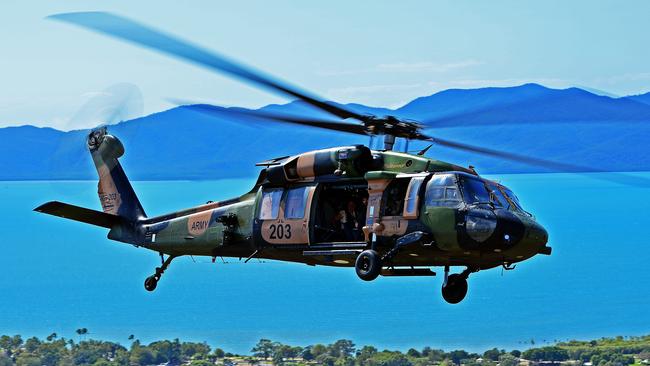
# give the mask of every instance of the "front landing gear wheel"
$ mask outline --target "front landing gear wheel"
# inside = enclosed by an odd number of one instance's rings
[[[467,293],[468,289],[468,285],[466,277],[461,274],[452,274],[448,276],[446,283],[442,286],[442,295],[445,301],[451,304],[456,304],[462,301],[465,297]]]
[[[356,272],[359,277],[360,278],[365,281],[371,281],[375,279],[379,276],[382,267],[381,260],[378,253],[374,250],[366,250],[359,254],[356,260],[355,265]]]
[[[147,291],[151,291],[150,292],[155,290],[157,286],[158,278],[155,277],[157,276],[150,276],[145,279],[144,286]]]

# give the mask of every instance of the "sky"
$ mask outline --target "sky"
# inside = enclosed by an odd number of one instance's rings
[[[622,96],[650,91],[650,51],[648,44],[650,3],[646,1],[434,1],[348,1],[306,2],[286,0],[221,2],[211,1],[85,1],[7,1],[2,3],[0,14],[0,127],[29,124],[66,130],[89,127],[90,118],[75,118],[88,100],[116,84],[127,83],[142,93],[142,101],[131,117],[171,108],[173,99],[252,107],[284,102],[288,100],[184,62],[69,25],[44,19],[48,15],[63,12],[101,10],[123,15],[221,53],[283,79],[330,100],[396,108],[415,98],[450,88],[475,88],[489,86],[509,86],[532,82],[558,88],[577,86],[605,94]]]

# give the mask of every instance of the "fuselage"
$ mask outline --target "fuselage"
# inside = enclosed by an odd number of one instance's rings
[[[89,133],[87,144],[99,176],[98,194],[103,212],[52,200],[38,207],[36,211],[110,229],[107,238],[147,248],[161,254],[162,264],[144,281],[146,291],[153,291],[164,272],[174,258],[185,255],[233,257],[246,261],[257,258],[296,262],[310,265],[353,266],[360,279],[370,281],[380,276],[431,276],[436,274],[427,267],[444,266],[443,297],[448,303],[459,303],[467,294],[467,279],[470,273],[502,265],[506,268],[537,254],[550,254],[547,233],[522,207],[513,192],[503,185],[480,177],[474,170],[416,155],[391,151],[373,151],[362,145],[340,147],[308,152],[298,155],[269,160],[257,165],[264,166],[254,187],[242,196],[221,202],[211,202],[204,205],[156,217],[148,217],[119,162],[125,150],[120,141],[102,128]],[[461,273],[449,274],[451,266],[466,266]]]
[[[138,225],[138,234],[134,244],[173,256],[196,255],[248,258],[254,257],[299,262],[314,265],[353,266],[355,258],[362,249],[372,246],[384,254],[395,247],[397,242],[409,244],[391,258],[390,266],[436,266],[461,265],[481,269],[522,261],[539,253],[548,254],[546,231],[521,206],[512,191],[497,183],[481,178],[474,170],[420,156],[390,151],[372,151],[362,146],[348,146],[310,152],[268,162],[252,190],[238,198],[212,203],[166,215],[142,220]],[[112,232],[109,236],[120,241],[120,232]]]

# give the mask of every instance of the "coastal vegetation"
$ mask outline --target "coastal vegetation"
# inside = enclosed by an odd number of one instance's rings
[[[214,348],[204,342],[185,342],[178,339],[156,341],[145,345],[132,334],[127,338],[131,344],[127,347],[115,342],[85,338],[90,334],[86,328],[76,330],[79,340],[67,339],[53,333],[43,339],[36,337],[24,338],[19,335],[0,335],[0,366],[53,366],[86,365],[102,366],[117,365],[139,366],[150,365],[236,366],[415,366],[524,366],[561,364],[568,366],[638,366],[650,364],[650,336],[604,338],[588,341],[575,340],[537,347],[532,339],[527,345],[531,347],[524,350],[507,350],[494,348],[481,353],[453,350],[449,351],[428,347],[420,349],[410,348],[406,352],[395,350],[380,350],[371,345],[357,346],[352,341],[343,339],[330,344],[314,344],[303,347],[284,344],[267,339],[261,339],[251,350],[250,354],[244,355],[233,354],[218,347]]]

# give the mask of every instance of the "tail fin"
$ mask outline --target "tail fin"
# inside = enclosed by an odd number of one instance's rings
[[[105,213],[119,216],[132,222],[137,221],[146,217],[144,210],[118,160],[124,153],[124,148],[121,142],[115,137],[107,133],[106,128],[102,128],[93,131],[89,134],[87,142],[90,151],[99,176],[98,189],[98,193],[102,208]]]

